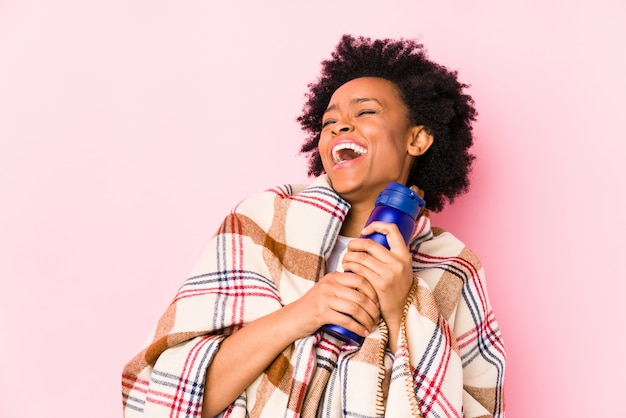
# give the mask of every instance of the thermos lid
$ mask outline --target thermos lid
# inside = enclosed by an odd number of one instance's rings
[[[379,195],[375,203],[375,206],[379,206],[383,205],[392,207],[409,215],[411,218],[416,219],[421,207],[425,206],[425,201],[413,190],[397,182],[390,182],[387,186]]]

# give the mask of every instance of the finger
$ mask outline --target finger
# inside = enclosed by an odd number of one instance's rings
[[[348,246],[348,251],[344,256],[343,261],[359,262],[365,260],[368,254],[376,258],[385,258],[385,255],[388,255],[389,250],[382,245],[375,241],[367,238],[356,238],[351,240]]]
[[[385,235],[386,239],[391,251],[405,249],[407,245],[403,237],[398,228],[396,224],[378,221],[377,221],[371,223],[364,228],[361,233],[364,236],[370,235],[376,232]]]
[[[347,253],[342,262],[342,266],[346,271],[350,271],[355,274],[363,278],[374,287],[373,283],[377,280],[379,276],[378,272],[383,268],[384,263],[382,263],[376,258],[366,252],[360,251],[356,252]],[[376,292],[375,287],[373,292]]]
[[[387,264],[393,263],[397,256],[390,252],[387,248],[372,240],[364,238],[352,240],[348,248],[349,250],[344,256],[342,260],[342,268],[346,271],[350,271],[371,280],[373,278],[366,272],[369,270],[375,272]]]
[[[336,279],[338,283],[345,287],[343,290],[343,296],[348,299],[352,293],[347,291],[356,291],[358,296],[355,301],[359,302],[363,296],[367,297],[375,306],[378,306],[378,296],[375,289],[369,280],[360,275],[353,272],[347,272],[343,273],[336,273],[337,277]]]
[[[356,321],[358,324],[356,331],[358,332],[360,327],[371,332],[377,324],[380,317],[380,312],[377,306],[368,298],[361,293],[353,290],[347,297],[336,297],[328,304],[333,311],[351,317],[349,322],[346,318],[335,319],[340,323],[332,322],[338,325],[349,325],[351,321]]]
[[[362,277],[352,273],[333,273],[332,276],[336,285],[332,287],[332,291],[328,301],[330,307],[334,310],[351,315],[357,320],[369,329],[377,324],[380,317],[380,306],[377,293],[371,283]]]
[[[357,318],[340,312],[333,311],[334,315],[335,316],[331,316],[329,323],[337,325],[361,336],[364,337],[368,336],[370,333],[374,332],[378,323],[370,322],[361,318],[360,322]]]

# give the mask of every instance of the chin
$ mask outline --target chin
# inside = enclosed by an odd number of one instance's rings
[[[351,198],[355,197],[359,192],[363,191],[364,186],[360,183],[354,182],[348,182],[344,181],[334,182],[331,179],[331,184],[334,190],[343,198],[348,201],[351,201]]]

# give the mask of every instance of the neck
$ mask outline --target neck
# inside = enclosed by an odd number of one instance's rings
[[[366,223],[373,208],[373,204],[369,203],[367,204],[353,204],[350,209],[345,219],[339,234],[350,237],[359,237]]]

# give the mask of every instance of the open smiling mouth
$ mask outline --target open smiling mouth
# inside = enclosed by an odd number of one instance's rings
[[[355,159],[364,155],[367,153],[367,149],[355,143],[349,142],[337,144],[332,150],[333,163],[337,164],[341,164],[341,163]]]

